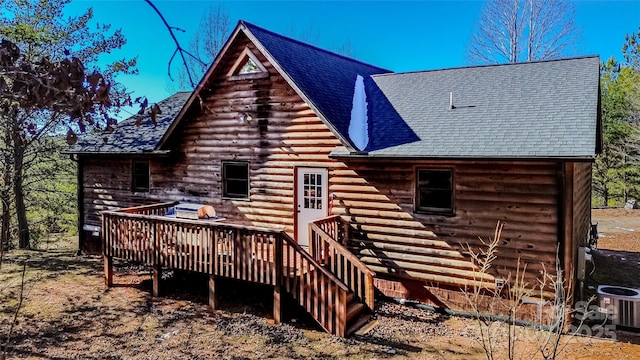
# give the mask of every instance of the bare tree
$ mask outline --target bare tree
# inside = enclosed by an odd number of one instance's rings
[[[289,36],[302,42],[316,46],[320,46],[321,34],[312,24],[309,25],[303,30],[297,27],[295,23],[291,23],[286,32]],[[332,43],[327,49],[347,57],[354,57],[355,53],[353,45],[349,39],[347,39],[342,43]]]
[[[209,8],[203,15],[200,21],[199,30],[195,34],[190,44],[190,48],[198,59],[202,60],[202,62],[197,62],[191,65],[192,69],[197,78],[201,78],[204,73],[222,48],[230,31],[230,26],[229,17],[224,8],[220,4]]]
[[[574,6],[567,0],[489,0],[482,10],[468,49],[468,57],[472,63],[513,63],[517,62],[555,59],[567,54],[570,46],[576,42],[577,29],[574,20]]]
[[[639,26],[637,33],[625,34],[625,42],[622,47],[622,51],[626,66],[629,66],[635,69],[640,70],[640,28]]]
[[[490,280],[495,272],[504,224],[498,220],[493,237],[486,240],[480,238],[482,246],[478,247],[464,246],[474,269],[473,279],[475,284],[461,289],[477,324],[477,337],[487,360],[502,359],[526,359],[541,358],[547,360],[561,358],[566,347],[577,333],[585,329],[587,320],[596,314],[591,304],[595,298],[588,299],[579,310],[572,308],[573,298],[567,290],[573,281],[571,269],[563,269],[556,255],[555,268],[549,270],[541,263],[543,269],[538,275],[536,281],[530,283],[527,279],[527,263],[518,258],[515,274],[510,273],[500,282]],[[569,332],[563,335],[563,330],[573,315],[576,321],[569,328]],[[532,323],[520,320],[527,312],[534,317]],[[526,307],[537,303],[537,309],[533,315]],[[604,335],[609,336],[610,327],[602,329]],[[595,326],[604,326],[604,322]],[[501,313],[505,315],[496,316]]]
[[[177,86],[172,83],[167,84],[167,91],[172,92],[179,90],[192,89],[202,77],[219,52],[220,52],[230,31],[230,21],[225,9],[219,5],[215,5],[210,7],[201,17],[199,26],[197,31],[192,38],[187,50],[190,56],[185,59],[184,64],[185,66],[178,71]],[[195,79],[195,83],[189,79]]]
[[[286,34],[291,37],[305,43],[314,45],[318,45],[320,38],[320,34],[316,28],[314,28],[313,24],[308,24],[306,28],[302,29],[297,26],[295,22],[292,22],[288,27]]]

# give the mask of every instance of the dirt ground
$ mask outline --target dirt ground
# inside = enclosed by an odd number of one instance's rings
[[[610,209],[592,209],[592,222],[598,224],[599,239],[598,240],[598,248],[602,249],[623,251],[630,252],[640,252],[640,210],[627,209],[621,208],[614,208]]]
[[[165,278],[162,283],[163,295],[157,298],[151,296],[150,268],[115,262],[115,287],[105,288],[100,257],[76,256],[72,240],[50,245],[50,251],[13,251],[6,255],[0,270],[0,345],[5,344],[20,296],[22,264],[27,263],[22,307],[16,318],[8,349],[8,358],[53,359],[343,359],[484,359],[476,322],[471,319],[452,317],[381,300],[377,301],[378,326],[364,336],[342,339],[326,334],[309,318],[292,304],[285,306],[285,323],[275,326],[271,319],[271,290],[236,282],[221,283],[221,307],[212,313],[206,305],[206,279],[178,274]],[[628,250],[622,255],[603,256],[592,275],[597,278],[604,271],[606,280],[616,279],[616,270],[623,263],[630,279],[636,276],[640,261],[629,261],[629,254],[640,253],[639,240],[628,240],[629,233],[636,233],[625,229],[640,229],[640,211],[596,211],[593,216],[603,234],[599,244],[605,253],[604,247]],[[637,359],[640,355],[640,336],[616,331],[614,340],[590,337],[563,338],[560,359]],[[530,341],[528,346],[518,346],[518,352],[530,354],[536,350]],[[504,325],[496,324],[499,334],[504,332]],[[544,333],[529,334],[534,338]]]
[[[640,210],[636,210],[620,208],[592,210],[592,222],[598,224],[599,239],[597,245],[597,250],[593,252],[593,264],[596,268],[592,275],[595,284],[607,284],[640,288],[640,252]]]

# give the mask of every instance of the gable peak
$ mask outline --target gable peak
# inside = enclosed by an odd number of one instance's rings
[[[245,47],[227,74],[228,77],[233,80],[239,80],[241,79],[268,76],[268,71],[262,63],[249,47]]]

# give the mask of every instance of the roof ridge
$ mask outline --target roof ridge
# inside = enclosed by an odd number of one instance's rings
[[[403,72],[392,73],[376,74],[370,76],[377,77],[401,75],[447,71],[455,70],[472,69],[486,68],[493,67],[504,67],[513,66],[532,65],[546,63],[577,60],[588,59],[596,58],[599,59],[600,55],[588,55],[573,57],[554,59],[541,60],[526,62],[527,61],[512,63],[489,64],[475,65],[471,65],[455,67],[423,70],[419,70]]]
[[[335,56],[342,58],[346,60],[361,64],[370,67],[389,73],[393,73],[393,71],[385,68],[379,67],[351,57],[311,44],[305,42],[291,37],[274,32],[270,30],[266,29],[244,20],[239,20],[239,23],[249,28],[255,28],[288,41],[294,42],[307,47]]]

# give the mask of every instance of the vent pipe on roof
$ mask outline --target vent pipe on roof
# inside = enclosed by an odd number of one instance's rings
[[[450,95],[449,110],[455,109],[455,106],[453,104],[453,92],[450,92]]]

